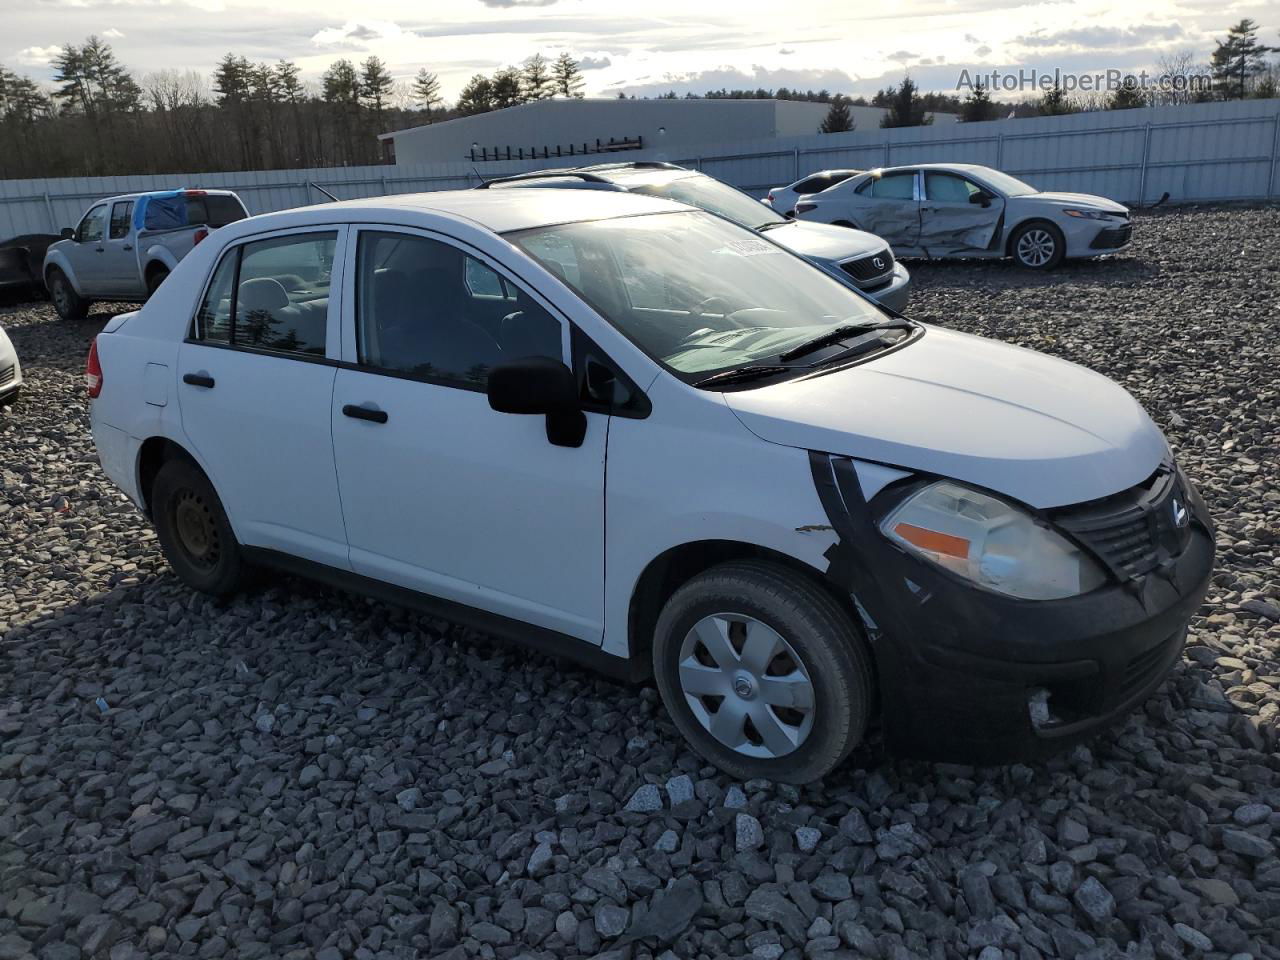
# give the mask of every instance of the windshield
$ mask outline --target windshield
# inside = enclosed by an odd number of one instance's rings
[[[655,214],[534,228],[507,235],[509,239],[570,286],[626,336],[677,375],[690,380],[764,359],[773,358],[840,325],[879,323],[889,319],[870,302],[803,259],[735,225],[705,213],[692,212]]]
[[[1009,197],[1026,195],[1039,192],[1036,188],[1015,177],[990,168],[982,168],[980,176],[991,186],[1004,195]]]
[[[769,224],[788,222],[771,211],[769,207],[728,185],[707,176],[696,175],[672,180],[664,183],[628,186],[631,192],[668,199],[689,204],[722,216],[746,227],[756,229]]]

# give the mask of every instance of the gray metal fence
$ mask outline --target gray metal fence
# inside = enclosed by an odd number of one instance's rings
[[[839,167],[867,168],[925,162],[967,162],[989,165],[1027,179],[1040,188],[1093,193],[1131,204],[1149,203],[1168,192],[1172,202],[1271,199],[1280,191],[1280,100],[1253,100],[936,126],[875,130],[711,145],[688,157],[651,150],[627,152],[626,159],[662,159],[693,166],[753,193],[793,181],[814,170]],[[184,186],[233,189],[241,195],[252,214],[324,201],[312,182],[343,199],[474,186],[479,180],[470,164],[453,162],[418,166],[374,166],[296,170],[0,181],[0,238],[31,232],[52,232],[75,223],[93,200],[116,194]],[[485,166],[485,177],[564,164],[564,160],[551,159]]]

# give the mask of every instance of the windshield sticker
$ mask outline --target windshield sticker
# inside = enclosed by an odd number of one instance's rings
[[[746,257],[776,253],[781,253],[781,249],[759,239],[747,238],[748,239],[732,240],[727,242],[725,246],[715,251],[718,255],[726,253]]]

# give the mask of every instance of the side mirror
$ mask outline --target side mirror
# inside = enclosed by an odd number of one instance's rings
[[[991,195],[984,192],[979,192],[970,195],[969,200],[970,204],[978,204],[985,208],[991,206]]]
[[[489,373],[487,391],[490,407],[500,413],[545,415],[548,442],[559,446],[580,447],[585,437],[587,424],[586,417],[580,406],[577,381],[569,367],[559,360],[545,357],[527,357],[496,365]]]
[[[68,227],[63,227],[60,232],[60,237],[64,240],[73,240],[75,237],[75,229]]]

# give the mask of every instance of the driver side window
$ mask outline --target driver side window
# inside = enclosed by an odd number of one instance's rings
[[[971,182],[963,178],[952,174],[942,173],[926,173],[925,180],[927,199],[942,202],[969,203],[971,196],[981,192],[980,188]]]
[[[76,240],[83,243],[92,242],[101,242],[105,235],[105,231],[107,215],[107,204],[101,204],[91,209],[82,220],[77,230]]]

